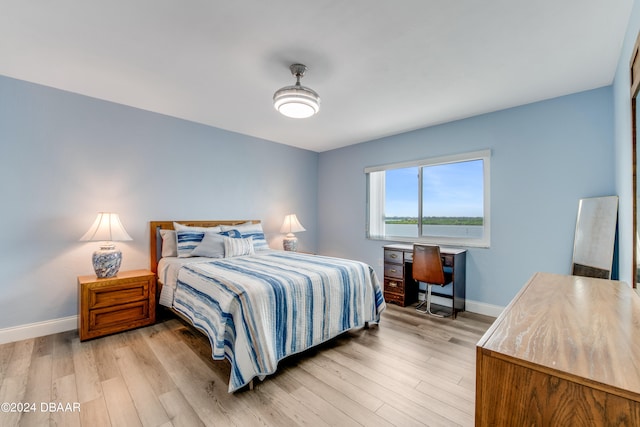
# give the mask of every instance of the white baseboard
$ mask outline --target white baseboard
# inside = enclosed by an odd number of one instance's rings
[[[466,299],[465,304],[465,310],[471,312],[488,316],[494,317],[498,317],[505,307],[484,303]],[[437,296],[433,295],[432,298],[432,303],[448,307],[452,307],[452,300],[450,299]]]
[[[475,313],[493,317],[497,317],[501,314],[505,307],[475,301],[471,300],[466,300],[465,303],[466,309],[467,311]]]
[[[0,329],[0,344],[12,342],[39,337],[66,331],[77,329],[78,325],[78,316],[70,316],[68,317],[39,322],[2,329]]]

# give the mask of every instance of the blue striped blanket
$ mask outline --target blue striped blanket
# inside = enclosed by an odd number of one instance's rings
[[[227,358],[231,364],[231,377],[229,383],[229,392],[233,392],[247,384],[255,377],[261,378],[276,371],[278,362],[287,356],[303,351],[330,339],[354,327],[361,327],[367,322],[378,322],[385,307],[381,286],[373,269],[366,264],[356,261],[288,252],[271,251],[250,256],[220,259],[209,262],[186,265],[179,270],[174,302],[174,308],[191,320],[193,324],[207,334],[211,343],[213,360]]]

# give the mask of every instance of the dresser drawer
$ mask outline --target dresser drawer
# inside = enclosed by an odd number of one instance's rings
[[[397,278],[402,280],[403,278],[403,265],[401,264],[393,264],[385,263],[384,268],[384,276],[386,277]]]
[[[402,264],[403,262],[403,252],[399,250],[385,250],[384,253],[384,259],[385,263],[395,263]]]

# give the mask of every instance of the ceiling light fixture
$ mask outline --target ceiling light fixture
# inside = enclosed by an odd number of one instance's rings
[[[276,91],[273,97],[274,107],[282,114],[291,118],[306,118],[312,116],[318,112],[320,107],[320,98],[318,94],[311,89],[300,84],[300,80],[303,76],[308,67],[302,64],[291,64],[290,69],[292,74],[297,80],[295,85],[286,86]]]

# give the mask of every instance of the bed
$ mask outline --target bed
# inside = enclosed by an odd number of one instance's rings
[[[266,242],[260,221],[151,221],[150,226],[151,270],[157,275],[160,289],[159,303],[169,308],[191,323],[209,338],[213,360],[227,359],[231,365],[228,392],[234,392],[248,385],[252,387],[254,378],[263,379],[277,370],[278,362],[286,357],[309,349],[354,328],[367,327],[369,323],[378,323],[385,304],[381,287],[374,270],[368,265],[358,261],[271,249]]]

